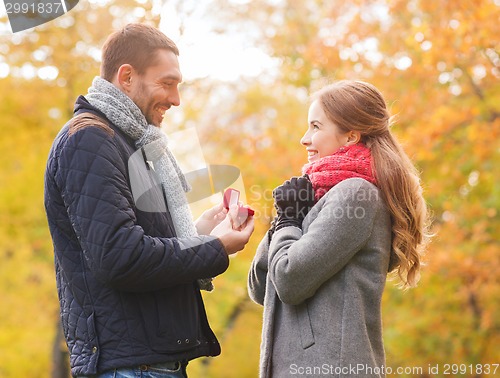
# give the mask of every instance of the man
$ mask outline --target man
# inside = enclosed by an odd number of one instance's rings
[[[56,275],[63,328],[70,354],[72,376],[120,377],[131,376],[164,377],[186,377],[187,361],[202,356],[220,355],[220,346],[209,326],[199,288],[210,289],[210,278],[223,273],[229,265],[228,256],[244,248],[253,230],[253,220],[250,216],[242,225],[236,224],[238,217],[237,205],[228,212],[220,205],[206,211],[194,225],[185,196],[187,183],[168,148],[166,137],[159,128],[166,110],[180,104],[178,86],[182,79],[177,57],[178,49],[172,41],[155,28],[139,24],[131,24],[110,36],[103,47],[101,76],[94,79],[88,94],[77,99],[74,116],[63,128],[55,140],[49,155],[45,179],[45,206],[54,246]]]

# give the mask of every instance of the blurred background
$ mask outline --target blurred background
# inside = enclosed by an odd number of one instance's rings
[[[47,154],[57,132],[71,116],[76,96],[86,93],[93,77],[99,74],[100,47],[109,33],[129,22],[145,22],[159,27],[178,44],[184,81],[181,86],[182,106],[167,112],[163,127],[168,134],[188,132],[199,140],[203,164],[231,165],[241,171],[236,186],[245,190],[246,200],[257,212],[257,228],[248,246],[233,259],[227,272],[215,280],[216,291],[205,295],[208,316],[223,348],[222,356],[191,362],[188,371],[191,377],[257,377],[262,309],[248,299],[245,280],[256,246],[269,226],[272,204],[270,190],[297,173],[308,159],[299,141],[307,126],[308,95],[323,85],[339,79],[358,79],[370,82],[381,90],[398,122],[392,129],[421,172],[425,195],[433,215],[434,237],[428,251],[419,287],[402,293],[389,281],[384,295],[383,318],[388,368],[403,367],[405,373],[392,376],[421,377],[442,376],[448,363],[450,376],[473,377],[494,376],[480,366],[500,363],[500,157],[500,0],[151,0],[81,0],[73,10],[51,22],[23,32],[12,34],[3,4],[0,13],[0,377],[68,377],[64,343],[58,333],[58,304],[53,267],[52,247],[43,206],[43,177]],[[191,138],[179,138],[174,145],[182,147]],[[192,204],[195,215],[207,204]]]

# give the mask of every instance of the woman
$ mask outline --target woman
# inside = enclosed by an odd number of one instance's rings
[[[254,301],[264,306],[264,319],[261,349],[260,377],[318,376],[385,377],[385,358],[382,336],[381,299],[388,271],[397,273],[403,287],[414,287],[419,279],[420,261],[424,247],[427,213],[417,172],[408,157],[390,132],[391,120],[385,101],[379,91],[372,84],[356,81],[342,81],[325,87],[313,96],[308,115],[308,128],[301,141],[307,152],[309,163],[303,167],[304,176],[293,178],[274,190],[275,206],[278,214],[272,228],[260,243],[249,274],[249,294]]]

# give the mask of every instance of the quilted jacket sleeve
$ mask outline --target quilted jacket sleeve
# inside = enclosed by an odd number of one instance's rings
[[[88,127],[65,139],[59,149],[59,154],[56,158],[54,178],[67,210],[69,219],[81,246],[87,265],[99,281],[118,289],[128,291],[146,291],[164,288],[182,283],[192,282],[198,278],[213,277],[225,271],[229,263],[228,257],[220,241],[216,238],[208,236],[200,236],[191,238],[155,237],[146,234],[142,226],[137,223],[133,199],[127,177],[127,158],[117,145],[116,135],[112,137],[96,127]]]

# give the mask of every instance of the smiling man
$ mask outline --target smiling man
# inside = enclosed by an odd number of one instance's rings
[[[137,106],[140,109],[148,123],[158,127],[160,126],[166,111],[172,106],[178,106],[180,102],[178,87],[182,79],[178,61],[175,51],[160,49],[155,53],[155,59],[143,73],[130,64],[124,64],[119,67],[117,73],[109,80],[117,87],[125,93]],[[137,79],[133,80],[134,75]]]
[[[208,323],[200,290],[211,290],[211,279],[228,269],[228,256],[244,248],[253,230],[253,220],[250,216],[243,225],[233,228],[233,224],[238,215],[238,206],[227,211],[222,204],[206,211],[194,224],[185,195],[188,185],[168,146],[168,140],[159,127],[168,108],[180,105],[178,86],[182,79],[177,57],[179,52],[175,44],[156,28],[132,23],[109,37],[102,49],[101,76],[95,78],[87,94],[76,99],[74,116],[61,130],[55,140],[49,155],[45,177],[45,205],[54,247],[56,276],[64,333],[69,350],[72,375],[78,377],[187,377],[186,368],[188,361],[201,356],[217,356],[220,352],[220,346]],[[132,188],[139,178],[143,188],[148,188],[147,193],[139,198]]]

